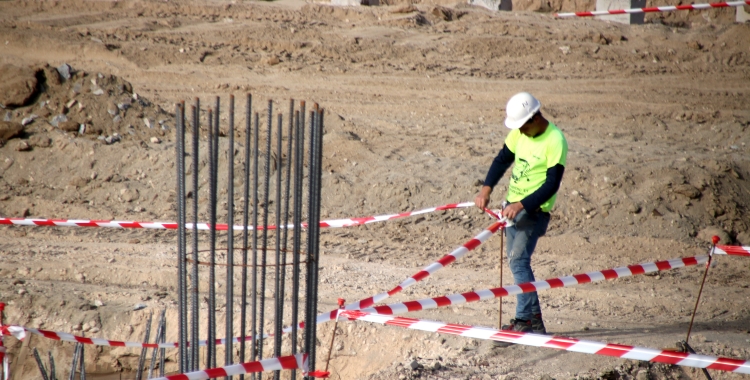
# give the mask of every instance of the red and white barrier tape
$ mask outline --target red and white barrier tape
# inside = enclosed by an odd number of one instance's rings
[[[305,376],[308,375],[307,357],[306,353],[275,358],[264,359],[259,361],[249,362],[222,367],[156,378],[153,380],[199,380],[239,375],[269,371],[298,369],[302,369]]]
[[[495,298],[508,296],[548,289],[573,286],[580,284],[609,280],[636,275],[707,263],[708,256],[693,256],[695,257],[681,258],[633,265],[557,278],[520,284],[444,296],[368,308],[363,308],[362,312],[386,315],[391,315],[455,305]]]
[[[584,12],[564,13],[558,13],[554,16],[558,18],[575,17],[585,17],[609,15],[641,13],[662,12],[667,12],[681,10],[695,10],[730,7],[736,7],[746,5],[750,5],[750,0],[744,0],[742,1],[694,4],[689,4],[673,6],[665,6],[641,8],[637,8],[614,10]]]
[[[63,332],[58,332],[40,329],[12,325],[0,326],[1,335],[6,335],[13,336],[19,340],[23,340],[27,332],[33,334],[54,340],[102,346],[141,348],[175,348],[179,346],[178,342],[152,343],[121,341],[112,340],[97,338],[89,338],[75,335]],[[214,344],[221,345],[226,344],[226,339],[216,339]],[[203,347],[207,345],[207,340],[199,340],[199,346]],[[243,339],[239,337],[234,337],[231,342],[238,343]],[[246,337],[244,341],[251,341],[252,337]]]
[[[377,323],[411,329],[461,336],[478,339],[491,340],[538,347],[543,347],[582,353],[616,357],[627,359],[664,363],[676,365],[725,371],[746,374],[750,374],[750,362],[744,360],[685,353],[673,351],[581,340],[537,334],[498,330],[491,328],[452,324],[432,321],[365,313],[358,311],[342,311],[341,316],[354,320],[358,320]]]
[[[715,248],[714,253],[717,254],[735,255],[740,256],[750,256],[750,247],[742,246],[733,246],[717,245]]]
[[[126,221],[92,220],[60,219],[32,219],[0,217],[0,225],[46,226],[122,228],[143,229],[177,229],[177,222],[148,222]],[[355,218],[325,220],[320,222],[320,228],[338,228],[362,225],[440,211],[474,206],[474,202],[463,202],[465,203],[450,204],[403,213]],[[210,223],[197,223],[197,230],[210,230]],[[216,230],[228,230],[227,224],[216,224]],[[234,225],[233,230],[245,230],[243,225]],[[193,229],[193,223],[186,223],[186,229]],[[268,230],[275,230],[277,226],[268,226]],[[294,224],[287,224],[287,228],[292,229]],[[307,228],[307,223],[302,223],[302,228]],[[254,226],[248,226],[249,230],[253,230]],[[259,230],[264,229],[259,226]]]
[[[499,221],[494,223],[472,239],[435,262],[431,264],[402,282],[397,286],[389,291],[372,296],[345,306],[344,309],[349,310],[357,310],[369,307],[376,303],[384,300],[410,286],[420,281],[437,271],[449,265],[488,240],[494,234],[508,224],[504,221]],[[316,323],[323,323],[334,319],[339,310],[339,308],[328,313],[324,313],[317,316]],[[290,332],[292,327],[286,327],[283,332]],[[304,327],[304,322],[301,322],[300,328]]]

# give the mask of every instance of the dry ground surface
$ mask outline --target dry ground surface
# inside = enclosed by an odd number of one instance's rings
[[[750,24],[733,24],[730,10],[650,16],[646,25],[632,27],[595,20],[556,20],[548,13],[496,13],[453,3],[398,4],[369,8],[335,8],[322,4],[281,1],[277,3],[205,1],[0,1],[1,146],[0,151],[0,215],[10,217],[67,218],[174,221],[174,103],[200,96],[205,104],[216,95],[253,93],[256,106],[274,98],[278,109],[287,110],[289,97],[320,103],[326,110],[322,218],[354,217],[402,211],[471,200],[508,131],[502,124],[506,99],[517,91],[530,91],[543,101],[543,113],[566,133],[570,148],[566,172],[547,236],[541,239],[532,262],[539,279],[709,252],[709,237],[718,232],[726,243],[750,243]],[[166,308],[170,319],[169,340],[176,340],[175,233],[166,231],[1,226],[0,237],[0,300],[7,302],[7,322],[118,340],[142,340],[148,313]],[[492,349],[488,342],[354,322],[343,323],[330,367],[336,379],[701,379],[697,370],[529,347]],[[692,267],[663,273],[539,293],[548,330],[555,335],[660,348],[683,340],[704,270]],[[474,208],[367,226],[322,231],[320,311],[330,310],[339,296],[351,301],[386,290],[482,231],[492,220]],[[709,273],[691,341],[699,353],[750,359],[750,261],[740,257],[718,257]],[[500,241],[497,237],[452,265],[392,299],[400,301],[498,286]],[[73,345],[34,337],[22,343],[8,338],[16,379],[39,379],[30,350],[52,351],[59,363],[69,363]],[[421,312],[412,317],[494,327],[499,315],[496,301]],[[132,374],[139,351],[120,348],[87,349],[88,372]],[[206,180],[200,180],[201,220],[206,220]],[[514,298],[503,300],[504,321],[513,316]],[[65,62],[75,71],[69,79],[61,78],[56,69]],[[327,343],[333,326],[321,325],[319,340]],[[743,376],[713,371],[714,379],[735,379]],[[565,1],[557,9],[588,9]],[[227,155],[227,139],[222,137],[222,166]],[[20,123],[33,114],[38,117],[21,129]],[[67,374],[67,364],[58,364],[58,375]],[[201,178],[206,178],[205,158],[202,154]],[[219,276],[219,292],[223,294],[225,277]],[[175,370],[173,353],[167,369]],[[225,309],[219,300],[219,321]],[[503,195],[499,186],[494,203]]]

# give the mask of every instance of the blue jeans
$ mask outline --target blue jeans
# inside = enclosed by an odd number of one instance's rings
[[[506,228],[507,243],[506,248],[509,265],[516,284],[536,281],[530,264],[532,255],[539,238],[545,234],[550,220],[550,213],[540,212],[529,212],[522,210],[514,219],[514,225]],[[534,315],[542,315],[537,292],[517,294],[516,319],[531,320]]]

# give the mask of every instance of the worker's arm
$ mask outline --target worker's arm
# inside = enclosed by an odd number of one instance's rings
[[[522,200],[520,202],[525,210],[532,212],[536,210],[556,193],[559,189],[565,168],[562,164],[556,164],[556,165],[547,169],[546,175],[546,179],[542,186]]]
[[[475,198],[475,203],[480,209],[484,209],[489,203],[491,193],[494,187],[499,181],[510,166],[514,162],[515,156],[513,152],[505,144],[502,149],[494,159],[491,165],[485,180],[484,185],[477,196]]]

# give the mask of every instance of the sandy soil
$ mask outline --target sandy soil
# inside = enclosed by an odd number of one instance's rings
[[[373,8],[339,8],[299,2],[122,1],[0,1],[0,70],[4,125],[0,125],[0,216],[175,221],[173,112],[176,101],[253,93],[257,105],[274,98],[285,111],[290,97],[318,102],[326,109],[322,218],[365,216],[471,200],[506,135],[503,105],[516,91],[531,91],[543,102],[543,112],[565,132],[570,146],[567,169],[548,234],[541,239],[532,263],[539,279],[708,252],[710,235],[720,234],[726,242],[750,244],[750,25],[731,24],[731,10],[649,16],[650,24],[632,27],[595,20],[554,20],[549,13],[518,12],[497,14],[451,2],[399,4]],[[142,340],[148,313],[165,308],[175,327],[175,233],[154,231],[2,226],[0,230],[0,300],[8,303],[7,322],[118,340]],[[352,322],[342,324],[331,365],[335,379],[522,379],[701,379],[697,370],[527,347],[494,349],[486,342]],[[671,347],[684,337],[704,270],[694,267],[664,273],[540,293],[548,330],[556,335],[652,347]],[[386,290],[480,232],[492,220],[473,208],[369,226],[323,231],[320,311],[330,310],[339,296],[353,301]],[[750,262],[740,257],[718,257],[708,276],[691,343],[701,353],[750,359]],[[487,288],[499,285],[499,239],[494,238],[477,251],[394,298],[393,302]],[[59,363],[69,363],[73,345],[34,337],[21,343],[9,338],[16,379],[39,379],[30,350],[52,351]],[[494,327],[499,316],[496,300],[416,313],[412,317]],[[98,348],[86,351],[89,372],[133,374],[137,350]],[[76,72],[67,81],[54,70],[65,62]],[[552,3],[552,10],[584,10],[574,2]],[[513,317],[515,298],[503,300],[504,320]],[[331,324],[319,327],[321,342],[330,340]],[[714,379],[733,379],[741,376],[713,371]],[[205,221],[205,186],[198,193]],[[21,130],[18,124],[33,114],[38,117]],[[171,327],[167,339],[176,340],[176,329]],[[148,308],[133,312],[139,302]]]

